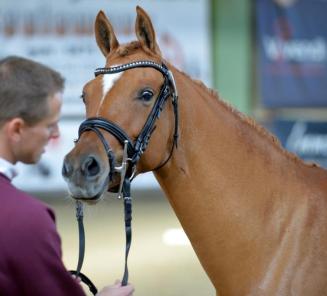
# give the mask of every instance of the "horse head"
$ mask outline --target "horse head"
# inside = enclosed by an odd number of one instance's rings
[[[62,172],[71,194],[74,198],[88,201],[97,201],[106,190],[117,192],[124,177],[132,178],[135,174],[156,169],[164,165],[171,156],[174,145],[177,141],[177,93],[173,76],[163,59],[156,39],[156,35],[150,18],[142,8],[136,7],[137,14],[135,29],[137,40],[126,44],[119,44],[110,21],[102,11],[98,13],[95,23],[95,34],[97,44],[106,59],[106,67],[96,69],[95,73],[96,77],[85,84],[81,95],[86,109],[86,120],[80,125],[79,136],[74,148],[65,156]],[[168,100],[172,100],[173,104],[164,103]]]

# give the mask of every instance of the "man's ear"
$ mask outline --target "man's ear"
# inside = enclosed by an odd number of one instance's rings
[[[5,131],[7,135],[7,137],[15,142],[19,142],[21,138],[23,130],[26,125],[25,121],[21,118],[18,117],[14,118],[5,123],[4,128]]]

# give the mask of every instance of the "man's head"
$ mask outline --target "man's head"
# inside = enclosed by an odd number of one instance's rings
[[[39,63],[19,57],[8,57],[0,61],[0,156],[14,163],[20,161],[27,163],[34,163],[38,161],[44,150],[44,147],[50,139],[59,136],[58,123],[64,84],[64,80],[59,73]]]

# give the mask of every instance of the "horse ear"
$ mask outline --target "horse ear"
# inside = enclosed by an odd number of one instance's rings
[[[95,35],[98,46],[102,52],[105,57],[119,46],[119,43],[116,37],[112,26],[110,22],[103,11],[101,10],[100,10],[96,18],[95,25]]]
[[[135,26],[135,29],[136,35],[139,41],[144,49],[149,49],[157,54],[160,54],[160,50],[158,45],[157,45],[155,33],[151,20],[147,13],[139,6],[136,7],[137,15]]]

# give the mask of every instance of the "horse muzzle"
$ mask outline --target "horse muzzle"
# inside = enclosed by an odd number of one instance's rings
[[[109,179],[108,177],[110,168],[103,165],[98,157],[94,155],[73,156],[72,152],[66,156],[63,163],[62,171],[62,175],[64,179],[67,183],[69,192],[71,196],[75,199],[85,200],[92,200],[94,201],[99,200],[102,195],[108,187]]]

